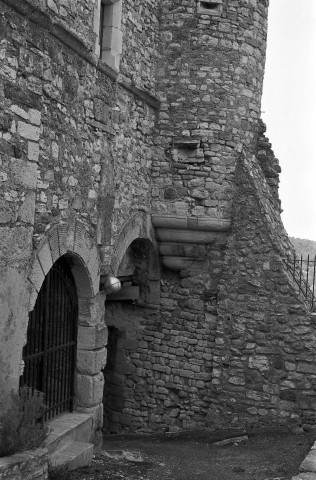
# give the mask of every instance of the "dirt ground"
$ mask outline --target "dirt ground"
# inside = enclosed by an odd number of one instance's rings
[[[268,432],[251,435],[248,439],[243,437],[240,443],[230,443],[226,445],[214,445],[219,438],[208,434],[176,436],[172,435],[150,436],[104,436],[103,448],[96,453],[92,466],[81,469],[74,472],[56,472],[50,476],[51,480],[124,480],[290,480],[293,476],[298,474],[300,464],[309,451],[316,438],[316,431],[297,433],[276,433]]]

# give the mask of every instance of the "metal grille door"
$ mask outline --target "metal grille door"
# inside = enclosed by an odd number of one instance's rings
[[[23,350],[23,358],[25,366],[21,384],[37,389],[45,394],[45,402],[48,407],[44,416],[45,421],[65,411],[71,411],[73,407],[74,385],[74,377],[76,357],[77,322],[77,299],[76,288],[69,264],[62,256],[54,265],[46,277],[38,296],[34,310],[30,313],[27,336],[27,342]]]

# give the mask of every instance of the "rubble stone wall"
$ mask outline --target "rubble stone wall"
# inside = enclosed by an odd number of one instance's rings
[[[105,321],[109,328],[110,341],[109,346],[108,361],[105,371],[105,427],[107,431],[118,433],[122,431],[150,432],[161,431],[177,432],[186,429],[206,428],[207,422],[208,406],[212,396],[212,358],[215,345],[216,319],[215,299],[202,298],[201,291],[205,292],[205,281],[208,277],[208,268],[210,264],[207,262],[201,271],[194,271],[181,280],[178,275],[167,271],[162,281],[160,306],[153,308],[149,305],[141,307],[127,303],[111,302],[106,303]],[[191,290],[185,287],[189,282]],[[210,257],[214,261],[214,253]]]
[[[315,374],[314,370],[315,354],[313,345],[315,340],[315,314],[310,312],[297,286],[285,266],[285,255],[292,249],[275,208],[272,212],[273,191],[265,180],[263,171],[241,156],[236,173],[233,231],[229,241],[223,277],[220,282],[216,342],[214,353],[213,389],[214,395],[213,416],[214,424],[221,423],[221,418],[230,418],[232,425],[250,425],[267,424],[300,425],[315,422]]]
[[[154,212],[183,215],[207,215],[219,218],[231,218],[232,190],[236,159],[243,146],[255,149],[259,118],[264,69],[267,21],[267,5],[261,1],[223,2],[222,15],[216,16],[197,12],[197,1],[178,2],[174,0],[162,0],[160,59],[157,75],[161,105],[157,127],[159,136],[158,143],[168,154],[164,157],[157,156],[153,165],[155,181],[152,206]]]
[[[281,223],[278,185],[280,169],[265,135],[260,114],[267,28],[268,0],[224,0],[208,10],[197,0],[122,1],[122,54],[118,73],[95,55],[97,0],[0,0],[0,162],[1,318],[0,382],[17,388],[28,316],[47,271],[60,254],[71,252],[74,259],[74,274],[79,294],[79,328],[76,391],[76,409],[93,412],[100,426],[103,391],[103,369],[108,341],[110,352],[105,369],[106,383],[105,397],[108,426],[114,431],[148,432],[273,423],[299,424],[313,421],[315,408],[314,319],[286,269],[282,258],[293,250]],[[127,249],[138,238],[146,239],[161,259],[161,271],[147,276],[143,306],[128,300],[105,302],[104,294],[98,293],[100,274],[117,274]]]
[[[155,60],[157,25],[155,1],[148,3],[146,9],[151,11],[150,24],[144,25],[142,7],[133,5],[133,16],[126,11],[123,16],[126,43],[133,36],[133,52],[143,51],[147,64],[137,67],[144,79],[136,87],[133,74],[136,65],[131,56],[131,45],[123,47],[128,52],[123,58],[124,75],[119,78],[94,57],[94,1],[67,2],[59,1],[36,2],[0,1],[0,53],[1,60],[0,87],[1,211],[1,298],[3,317],[0,322],[1,344],[1,382],[16,389],[20,376],[22,346],[25,341],[29,310],[33,308],[37,293],[52,261],[68,251],[79,257],[77,268],[83,276],[89,269],[93,270],[91,292],[80,299],[89,327],[102,321],[102,312],[93,306],[93,296],[98,292],[102,258],[103,271],[111,264],[113,246],[124,225],[135,212],[148,213],[149,206],[152,133],[158,100],[152,95],[154,82],[150,80]],[[101,348],[101,361],[90,365],[91,398],[77,398],[80,406],[94,408],[97,402],[93,392],[101,388],[101,400],[103,380],[95,381],[105,360],[104,347],[107,340],[104,336],[104,345],[91,348],[91,352]],[[93,254],[84,255],[82,247],[87,237],[94,250]],[[86,372],[81,364],[77,387]]]
[[[159,13],[160,0],[147,0],[146,2],[129,0],[123,2],[122,21],[123,48],[120,69],[121,75],[128,78],[132,84],[152,94],[155,94],[156,88],[156,68],[158,53]]]

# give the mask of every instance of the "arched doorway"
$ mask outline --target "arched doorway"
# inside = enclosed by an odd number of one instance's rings
[[[107,295],[105,305],[105,322],[108,327],[107,362],[104,371],[104,428],[107,433],[144,432],[148,427],[151,406],[146,403],[151,380],[152,372],[145,370],[146,356],[145,345],[149,337],[156,328],[155,323],[159,317],[158,304],[160,297],[160,286],[159,263],[157,253],[151,241],[146,238],[136,238],[127,248],[116,273],[122,284],[122,288],[119,292]]]
[[[23,359],[25,363],[25,368],[21,381],[21,385],[26,385],[44,393],[47,410],[45,414],[45,421],[65,411],[72,411],[74,398],[74,382],[76,359],[78,316],[78,300],[75,282],[71,270],[71,257],[64,255],[55,262],[45,278],[37,298],[34,309],[29,315],[29,321],[27,333],[27,342],[23,349]]]

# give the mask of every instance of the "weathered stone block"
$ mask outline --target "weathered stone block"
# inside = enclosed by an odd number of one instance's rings
[[[20,207],[17,213],[17,219],[22,222],[34,225],[35,205],[35,193],[28,193],[25,197],[24,201]]]
[[[49,244],[45,243],[42,247],[38,253],[38,258],[39,260],[45,275],[47,275],[53,264],[53,261]]]
[[[83,413],[92,414],[93,416],[93,424],[96,430],[97,429],[102,428],[103,424],[103,420],[104,412],[103,403],[99,403],[98,405],[91,407],[85,407],[78,405],[76,405],[76,412]]]
[[[291,389],[285,389],[280,391],[280,399],[283,400],[290,402],[296,402],[296,394],[295,390]]]
[[[29,111],[29,119],[32,124],[39,125],[41,124],[41,113],[39,110],[31,109]]]
[[[90,252],[92,246],[92,242],[89,238],[88,233],[84,227],[78,223],[77,222],[76,226],[74,242],[74,252],[78,253],[80,256],[85,262],[87,264],[89,260]]]
[[[316,480],[316,473],[310,472],[303,472],[298,475],[293,477],[292,476],[292,480]]]
[[[257,369],[262,372],[268,371],[270,368],[270,364],[268,358],[264,356],[256,355],[258,356],[250,356],[249,359],[249,368]]]
[[[74,246],[75,226],[73,223],[69,224],[63,223],[58,226],[59,244],[61,256],[69,251],[73,251]]]
[[[40,132],[40,130],[38,126],[31,125],[27,123],[20,121],[18,123],[18,133],[23,137],[27,139],[35,142],[39,140]]]
[[[77,350],[77,368],[80,373],[88,375],[94,375],[99,373],[104,367],[106,363],[107,353],[106,348],[101,348],[103,349],[91,351],[85,350]]]
[[[11,266],[16,265],[20,265],[25,267],[26,261],[27,263],[31,255],[32,241],[32,228],[21,226],[13,228],[7,227],[0,227],[0,240],[1,250],[0,263],[4,262],[11,263]]]
[[[98,277],[99,277],[100,267],[100,261],[98,253],[96,248],[92,248],[90,251],[89,260],[87,266],[90,274],[91,276],[92,282],[93,284]]]
[[[302,472],[311,472],[316,473],[316,450],[314,450],[312,449],[308,454],[300,466],[300,469],[298,469]]]
[[[76,380],[76,403],[82,407],[92,407],[97,405],[102,402],[103,394],[104,381],[103,374],[102,373],[93,376],[78,374]]]
[[[26,162],[20,159],[12,158],[11,161],[11,173],[12,179],[17,185],[21,185],[25,188],[35,190],[37,181],[37,164],[32,162]]]
[[[204,310],[204,304],[203,300],[198,299],[194,298],[190,298],[183,302],[183,306],[189,309],[196,310]]]
[[[103,348],[107,344],[108,332],[107,326],[103,324],[97,324],[99,325],[88,327],[79,325],[78,332],[78,350],[95,350]]]
[[[40,96],[33,92],[29,90],[20,88],[19,86],[14,85],[11,83],[6,83],[4,86],[5,97],[11,99],[14,103],[28,106],[34,108],[40,108]]]
[[[58,235],[58,231],[55,227],[50,233],[49,238],[49,243],[52,257],[53,263],[58,260],[58,259],[61,255],[60,256],[59,244]]]
[[[37,162],[39,157],[39,144],[32,141],[29,141],[28,144],[28,159],[31,161]]]
[[[22,108],[16,105],[11,105],[10,110],[20,117],[26,120],[29,120],[29,113]]]
[[[314,374],[316,374],[316,365],[313,363],[298,362],[297,371],[298,372]]]

